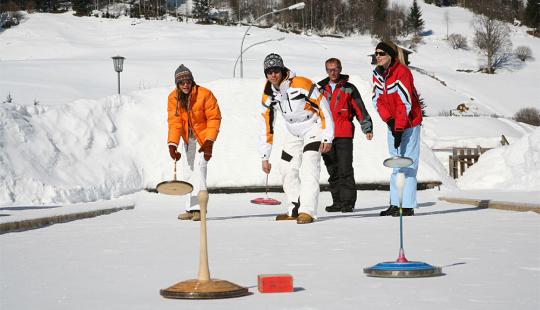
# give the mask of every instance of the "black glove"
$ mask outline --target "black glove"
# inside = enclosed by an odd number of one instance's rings
[[[207,162],[212,157],[213,145],[214,141],[210,140],[205,140],[198,152],[203,152],[204,154],[204,158]]]
[[[394,134],[395,119],[391,118],[386,122],[390,131],[392,131],[392,134]]]
[[[398,149],[401,143],[402,135],[403,132],[401,131],[399,132],[393,132],[394,138],[394,148],[397,149]]]
[[[170,155],[173,160],[178,161],[180,159],[181,155],[178,151],[177,153],[177,146],[173,145],[168,145]]]

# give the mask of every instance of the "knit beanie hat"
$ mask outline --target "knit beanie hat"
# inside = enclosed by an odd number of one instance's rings
[[[179,82],[183,80],[187,80],[194,81],[192,73],[189,69],[182,64],[176,69],[175,74],[175,83],[177,86]]]
[[[395,58],[397,56],[397,52],[392,46],[393,44],[382,41],[379,43],[378,43],[375,49],[377,50],[378,49],[382,50],[389,54],[391,58]]]
[[[265,75],[267,74],[268,70],[276,68],[278,68],[285,72],[286,68],[283,63],[283,60],[280,55],[273,53],[270,54],[265,57],[264,62],[264,71]]]

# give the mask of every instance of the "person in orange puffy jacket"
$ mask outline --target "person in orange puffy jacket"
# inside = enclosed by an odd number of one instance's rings
[[[198,191],[206,190],[207,164],[213,154],[213,145],[218,135],[221,122],[221,113],[216,99],[210,90],[196,84],[191,71],[182,64],[175,70],[175,80],[176,88],[168,95],[168,147],[171,158],[176,161],[181,160],[181,153],[185,154],[186,160],[182,162],[182,173],[185,180],[190,179],[194,187],[186,202],[186,211],[177,217],[182,220],[200,220],[200,207],[198,201]],[[200,146],[197,153],[197,144]],[[198,170],[194,167],[196,162]]]

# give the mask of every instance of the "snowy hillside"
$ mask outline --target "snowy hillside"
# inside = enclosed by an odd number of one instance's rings
[[[256,149],[257,108],[263,84],[262,59],[270,52],[281,53],[288,68],[316,81],[324,77],[324,60],[330,57],[340,58],[353,83],[359,88],[375,123],[375,139],[367,142],[359,131],[355,140],[355,172],[358,183],[387,182],[389,171],[380,164],[386,156],[385,128],[370,103],[370,78],[372,67],[368,54],[373,52],[374,41],[368,35],[341,39],[285,34],[272,29],[252,28],[244,46],[270,39],[285,39],[255,46],[244,54],[244,79],[232,78],[234,65],[246,27],[207,26],[163,21],[141,21],[124,18],[116,20],[74,17],[69,14],[30,14],[22,24],[0,34],[0,102],[10,95],[14,101],[0,104],[0,204],[81,202],[105,199],[135,192],[172,177],[172,165],[166,147],[166,97],[173,86],[173,72],[182,62],[194,72],[195,80],[215,93],[223,112],[223,123],[210,166],[209,187],[263,185],[264,179]],[[495,75],[456,72],[456,69],[476,69],[478,64],[475,51],[453,51],[444,40],[446,30],[441,18],[443,11],[449,9],[452,31],[471,37],[470,28],[471,13],[461,8],[440,8],[421,3],[427,27],[433,32],[410,58],[412,65],[429,74],[413,71],[417,87],[426,101],[428,115],[436,116],[439,112],[453,109],[462,101],[474,106],[484,115],[496,114],[510,116],[522,107],[540,106],[535,76],[540,70],[539,62],[531,61],[520,67],[499,70]],[[497,147],[502,133],[513,143],[532,131],[533,127],[502,118],[461,118],[427,117],[424,123],[419,181],[442,181],[447,188],[455,188],[454,182],[447,177],[445,154],[435,154],[430,149],[463,146]],[[513,27],[512,38],[515,44],[530,45],[534,55],[540,55],[540,41],[525,34],[525,29]],[[118,54],[126,57],[122,78],[122,96],[116,96],[116,77],[110,57]],[[278,163],[281,134],[278,130],[272,162]],[[270,184],[281,184],[277,171],[270,174]],[[325,184],[327,176],[324,172],[320,181]]]

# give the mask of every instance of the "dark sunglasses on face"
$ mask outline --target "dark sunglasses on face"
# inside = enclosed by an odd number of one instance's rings
[[[177,83],[180,85],[185,85],[190,84],[193,82],[190,80],[182,80]]]
[[[281,69],[277,68],[269,68],[271,69],[267,69],[266,72],[267,75],[280,73],[281,71]]]
[[[387,53],[382,51],[380,52],[376,51],[375,54],[375,56],[386,56],[387,54]]]

